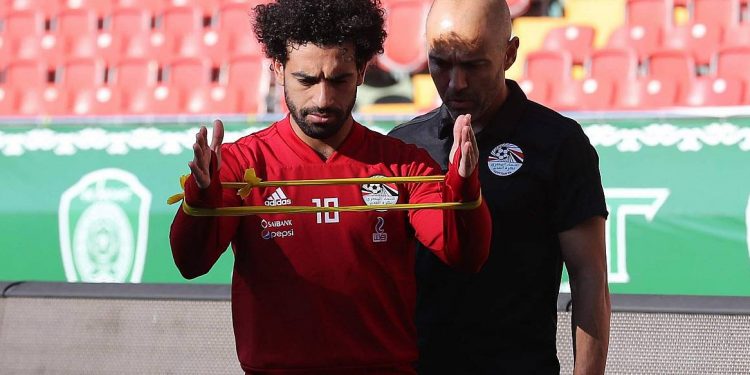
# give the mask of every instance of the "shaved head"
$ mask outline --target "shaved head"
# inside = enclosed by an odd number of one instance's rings
[[[430,72],[439,94],[454,119],[463,114],[472,114],[472,123],[478,129],[482,127],[502,104],[508,95],[505,80],[505,72],[514,63],[519,42],[517,37],[511,38],[511,20],[509,8],[505,0],[434,0],[427,19],[426,32]]]
[[[511,20],[509,8],[505,0],[435,0],[430,10],[427,22],[427,32],[428,42],[448,36],[457,37],[468,42],[476,42],[486,34],[491,34],[497,42],[504,43],[511,39]]]

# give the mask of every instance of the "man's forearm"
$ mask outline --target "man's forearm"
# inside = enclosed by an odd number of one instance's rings
[[[574,375],[604,374],[608,349],[611,311],[608,288],[605,275],[571,275],[571,290],[573,302],[572,327],[575,360]]]

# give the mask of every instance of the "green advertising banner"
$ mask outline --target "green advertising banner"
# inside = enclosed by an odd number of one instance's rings
[[[166,199],[179,191],[179,176],[187,173],[198,123],[98,124],[79,124],[5,125],[0,126],[0,170],[3,176],[0,193],[0,280],[160,283],[185,282],[172,261],[168,238],[169,228],[177,206],[166,206]],[[750,117],[715,118],[695,117],[657,119],[653,118],[579,119],[598,153],[610,216],[606,232],[610,288],[613,293],[750,296]],[[229,283],[232,270],[232,251],[227,251],[209,274],[189,282],[206,283]],[[270,121],[237,120],[225,121],[227,142],[266,127]],[[388,132],[399,120],[359,119],[377,131]],[[561,291],[569,288],[564,276]]]

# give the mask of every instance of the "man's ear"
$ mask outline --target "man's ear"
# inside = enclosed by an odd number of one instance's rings
[[[504,68],[506,71],[511,68],[515,61],[516,61],[518,49],[520,44],[519,38],[514,35],[508,43],[505,55]]]
[[[359,86],[363,84],[365,75],[370,62],[366,62],[362,67],[357,69],[357,86]]]
[[[283,64],[278,60],[273,60],[272,67],[275,77],[275,82],[281,86],[284,86],[284,64]]]

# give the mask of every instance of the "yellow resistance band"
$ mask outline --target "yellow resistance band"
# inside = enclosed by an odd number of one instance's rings
[[[345,212],[353,212],[422,209],[473,209],[479,207],[482,201],[481,195],[476,201],[470,202],[427,203],[413,204],[397,204],[348,206],[334,207],[290,206],[276,206],[272,207],[256,206],[227,207],[210,209],[190,207],[184,200],[184,192],[172,196],[166,201],[170,205],[183,200],[182,208],[185,213],[192,216],[242,216],[260,214],[289,213]],[[244,200],[248,195],[253,187],[306,186],[361,184],[373,183],[377,184],[388,183],[419,183],[442,182],[445,176],[438,176],[379,177],[363,178],[304,180],[272,181],[263,181],[256,176],[254,169],[250,168],[245,171],[244,182],[230,182],[222,183],[222,188],[238,189],[238,193]],[[183,190],[188,175],[180,177],[180,183]]]

